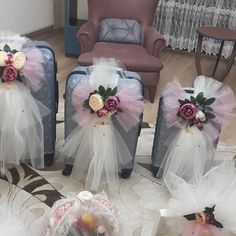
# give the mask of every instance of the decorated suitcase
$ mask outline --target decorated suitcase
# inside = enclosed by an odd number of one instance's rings
[[[86,79],[88,79],[86,72],[87,67],[81,67],[79,66],[74,69],[67,78],[64,99],[65,97],[65,138],[70,134],[77,124],[73,119],[73,115],[75,114],[75,110],[72,104],[72,93],[77,84]],[[114,125],[125,142],[132,157],[132,160],[124,166],[121,167],[120,175],[124,178],[128,178],[132,171],[134,164],[136,150],[138,138],[141,130],[142,116],[140,118],[140,122],[136,126],[132,128],[127,132],[122,127],[117,120],[115,116],[112,116],[112,121]],[[125,75],[127,79],[120,78],[120,83],[137,83],[140,88],[140,94],[143,95],[143,88],[140,77],[137,73],[128,71],[124,71]],[[73,158],[67,158],[65,161],[65,168],[63,172],[64,175],[70,175],[73,165],[73,161],[74,162]],[[119,74],[120,72],[116,72]]]
[[[170,142],[173,134],[174,134],[180,129],[174,126],[173,126],[169,128],[167,126],[164,118],[163,107],[163,98],[161,97],[159,101],[158,115],[157,115],[155,131],[153,144],[152,151],[152,157],[151,155],[152,163],[152,168],[153,176],[159,178],[161,178],[163,174],[159,170],[166,153],[169,147],[168,145]],[[193,89],[189,88],[186,88],[185,91],[191,94],[193,94]],[[218,141],[217,139],[214,143],[215,148],[217,145]],[[216,127],[220,130],[222,128],[220,127]]]
[[[56,78],[57,70],[57,65],[54,52],[51,46],[47,42],[41,41],[35,41],[36,46],[39,48],[43,55],[44,63],[44,67],[46,78],[43,83],[42,87],[37,93],[33,93],[33,96],[50,110],[50,114],[43,118],[44,134],[44,153],[45,151],[44,157],[46,166],[50,166],[53,162],[54,158],[55,147],[56,135],[56,115],[58,107],[58,82]]]

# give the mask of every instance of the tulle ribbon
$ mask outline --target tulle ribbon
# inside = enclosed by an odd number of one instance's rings
[[[114,125],[111,117],[115,116],[117,120],[126,132],[137,124],[140,120],[140,116],[143,110],[143,102],[139,82],[135,83],[127,83],[127,79],[119,77],[117,73],[117,65],[115,61],[102,59],[93,66],[89,68],[88,73],[89,79],[81,81],[73,91],[72,102],[76,110],[74,118],[79,125],[68,137],[65,142],[64,151],[65,155],[69,157],[75,157],[74,166],[72,172],[72,176],[79,179],[83,179],[86,175],[85,187],[96,192],[100,186],[107,185],[111,191],[117,191],[119,182],[118,177],[118,171],[123,165],[127,168],[132,168],[129,163],[132,163],[132,157],[124,141]],[[84,102],[94,90],[98,90],[99,86],[103,86],[105,89],[109,88],[113,89],[117,86],[117,91],[116,96],[119,100],[119,109],[123,112],[116,112],[116,114],[99,117],[96,112],[92,112],[84,107]]]
[[[167,88],[163,94],[163,111],[167,127],[175,126],[180,128],[171,142],[161,165],[158,175],[159,176],[164,173],[164,180],[167,172],[172,172],[186,180],[196,179],[203,175],[211,167],[214,156],[214,141],[218,138],[221,127],[224,122],[225,125],[234,114],[233,110],[236,106],[236,100],[233,92],[229,87],[224,85],[220,82],[204,76],[198,76],[194,81],[194,85],[192,91],[194,93],[187,93],[177,80],[168,83]],[[207,108],[210,112],[210,114],[205,113],[198,106],[198,102],[192,103],[197,97],[201,101],[206,101],[210,104]],[[195,118],[189,126],[189,121],[187,116]]]
[[[43,56],[39,49],[35,47],[32,41],[20,35],[0,33],[0,65],[1,69],[0,86],[0,142],[0,160],[1,172],[4,173],[6,167],[10,164],[17,164],[22,161],[31,160],[32,167],[39,168],[44,168],[44,148],[43,131],[42,116],[45,116],[49,114],[49,110],[42,104],[34,99],[30,92],[36,92],[42,87],[45,77],[43,65]]]
[[[228,236],[236,233],[236,222],[235,218],[236,204],[235,200],[236,196],[236,175],[235,162],[228,161],[212,168],[206,173],[192,182],[185,181],[185,180],[170,172],[166,175],[166,180],[167,187],[171,194],[170,200],[168,204],[168,208],[174,215],[182,217],[180,222],[180,218],[176,218],[172,221],[167,222],[171,228],[175,229],[175,235],[189,236],[194,235],[200,236],[204,235],[211,236]]]
[[[213,225],[205,224],[200,224],[196,222],[190,222],[192,223],[187,223],[185,229],[183,231],[182,236],[188,236],[192,235],[197,236],[223,236],[222,231],[214,226]]]

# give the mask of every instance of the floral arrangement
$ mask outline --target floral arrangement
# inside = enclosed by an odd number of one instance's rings
[[[194,221],[198,224],[203,225],[212,225],[219,228],[223,228],[223,225],[215,219],[214,213],[215,205],[212,207],[205,207],[205,210],[201,212],[197,212],[192,214],[184,215],[185,218],[190,221]]]
[[[183,118],[183,119],[187,121],[187,127],[195,126],[201,130],[203,129],[204,124],[208,122],[211,119],[215,118],[215,116],[213,112],[213,107],[209,106],[215,102],[215,98],[213,97],[208,99],[205,97],[203,92],[200,92],[196,97],[192,96],[190,96],[190,100],[188,99],[182,100],[180,99],[178,100],[180,105],[179,112],[178,110],[177,116],[179,116]]]
[[[103,86],[100,85],[98,89],[99,90],[95,90],[89,94],[89,99],[85,100],[83,106],[88,109],[90,109],[92,113],[96,112],[98,116],[98,117],[109,116],[110,116],[117,113],[117,112],[121,112],[123,111],[119,108],[120,100],[116,95],[117,93],[117,87],[111,89],[109,86],[106,90]]]
[[[27,59],[24,53],[16,50],[11,50],[11,48],[6,44],[3,49],[4,50],[0,50],[0,78],[3,83],[5,82],[9,82],[17,80],[21,82],[23,82],[25,79],[24,75],[19,71],[23,68]]]
[[[78,195],[74,193],[69,194],[66,199],[62,199],[56,202],[53,207],[49,221],[49,230],[48,235],[60,233],[60,235],[85,235],[89,236],[102,235],[100,236],[109,235],[115,235],[119,236],[120,228],[120,224],[118,220],[118,216],[116,210],[108,199],[107,195],[104,193],[94,195],[90,192],[86,191],[81,191]]]

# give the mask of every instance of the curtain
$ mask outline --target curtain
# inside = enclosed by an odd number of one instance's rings
[[[236,0],[160,0],[157,9],[154,23],[162,35],[166,38],[167,46],[180,49],[186,49],[189,51],[194,51],[197,44],[197,36],[196,28],[203,26],[217,26],[236,30]],[[203,49],[206,53],[215,55],[218,53],[220,42],[212,39],[206,39],[203,43]],[[226,58],[230,56],[233,43],[231,42],[225,42],[225,45],[222,54]]]

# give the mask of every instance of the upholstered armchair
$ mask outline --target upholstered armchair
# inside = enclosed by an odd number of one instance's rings
[[[162,49],[165,47],[165,40],[161,34],[152,26],[154,15],[158,4],[158,0],[88,0],[88,21],[80,29],[77,34],[77,37],[81,46],[81,54],[78,59],[79,65],[87,66],[93,64],[93,58],[105,57],[118,59],[128,70],[138,72],[141,76],[144,87],[149,91],[149,101],[154,102],[156,90],[160,76],[160,72],[163,67],[160,57]]]

